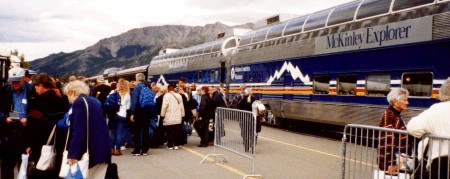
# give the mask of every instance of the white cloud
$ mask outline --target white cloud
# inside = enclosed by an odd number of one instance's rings
[[[134,28],[171,24],[192,25],[204,25],[208,23],[222,22],[231,25],[241,24],[258,20],[271,15],[281,13],[302,15],[347,2],[351,0],[272,0],[251,0],[247,1],[235,0],[169,0],[159,1],[137,0],[43,0],[25,0],[21,1],[11,0],[1,0],[0,7],[4,7],[0,13],[0,54],[16,49],[25,53],[28,60],[44,57],[52,53],[69,52],[85,48],[94,44],[101,39],[120,34]]]

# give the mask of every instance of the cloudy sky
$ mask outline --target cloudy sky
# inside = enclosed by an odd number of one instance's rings
[[[53,53],[70,52],[88,47],[102,39],[117,35],[131,29],[149,26],[156,26],[168,24],[179,25],[202,26],[209,23],[220,22],[230,25],[234,25],[257,21],[265,17],[280,13],[301,15],[324,9],[353,0],[222,0],[0,0],[1,9],[0,14],[0,55],[8,55],[10,50],[18,49],[20,53],[24,53],[28,61],[44,57]]]

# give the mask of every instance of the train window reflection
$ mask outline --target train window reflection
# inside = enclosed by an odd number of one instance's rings
[[[338,75],[337,80],[338,84],[337,85],[338,90],[337,94],[340,95],[356,95],[357,83],[357,76],[355,75]]]
[[[416,96],[431,97],[432,93],[433,75],[431,72],[419,72],[415,73],[404,73],[402,77],[402,87],[408,90],[410,94],[410,96]]]
[[[233,40],[228,41],[226,45],[225,44],[225,49],[236,47],[236,40],[232,39]]]
[[[330,78],[329,76],[315,76],[313,82],[313,93],[316,94],[329,94]]]
[[[357,13],[357,19],[361,19],[373,16],[384,14],[389,12],[390,7],[392,0],[365,0],[361,5]]]
[[[305,25],[304,30],[307,31],[319,28],[325,27],[325,24],[329,14],[333,9],[332,7],[331,9],[329,9],[317,12],[311,15],[308,19]]]
[[[299,17],[293,20],[289,21],[284,31],[284,36],[293,34],[298,33],[300,33],[302,31],[303,25],[305,21],[308,16],[301,16],[303,17]]]
[[[215,80],[215,79],[214,76],[215,78],[214,71],[215,70],[211,70],[210,73],[210,82],[214,82]]]
[[[334,25],[346,22],[352,21],[354,17],[355,12],[361,1],[355,1],[350,3],[336,7],[335,9],[330,16],[328,21],[328,25]]]
[[[390,91],[390,85],[391,75],[387,74],[368,74],[366,78],[366,95],[369,96],[387,96],[387,95]]]
[[[202,71],[198,71],[198,81],[199,83],[202,82],[202,78],[203,74],[202,76]]]
[[[427,4],[434,3],[434,0],[417,0],[413,1],[409,0],[396,0],[394,1],[393,10],[395,11],[410,8]]]
[[[217,80],[219,79],[219,72],[217,69],[214,73],[214,79]]]

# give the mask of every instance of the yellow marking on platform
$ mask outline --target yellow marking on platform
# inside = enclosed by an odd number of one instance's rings
[[[337,158],[341,158],[340,156],[324,152],[317,150],[304,147],[288,143],[280,141],[277,140],[264,137],[258,136],[258,138],[259,138],[270,141],[286,145],[297,148],[310,151],[313,152],[325,155]],[[372,165],[370,164],[356,160],[352,159],[346,159],[348,160],[359,163],[366,165]]]
[[[225,169],[242,176],[243,177],[247,175],[243,172],[230,166],[225,165],[221,163],[215,163],[215,164],[224,168],[225,168]],[[184,146],[182,148],[195,155],[201,157],[199,158],[203,158],[206,156],[192,149],[188,148]],[[213,160],[211,158],[207,158],[208,161],[212,162]]]
[[[300,146],[284,142],[273,139],[268,138],[264,137],[262,137],[258,135],[258,138],[270,141],[281,144],[297,148],[313,152],[329,156],[337,158],[341,158],[340,156],[328,153],[313,149]],[[360,161],[352,159],[350,159],[346,158],[346,160],[351,160],[349,161],[360,163],[366,165],[373,165],[371,164]],[[240,132],[229,129],[226,128],[226,130],[232,131],[230,132],[240,133]]]

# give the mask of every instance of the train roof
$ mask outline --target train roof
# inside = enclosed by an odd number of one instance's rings
[[[191,56],[195,56],[212,53],[219,52],[225,48],[223,47],[228,48],[227,46],[224,46],[226,43],[233,39],[239,38],[241,36],[231,36],[231,37],[219,39],[214,41],[208,42],[201,44],[193,46],[176,51],[169,54],[161,55],[157,56],[152,59],[152,63],[154,63],[164,59],[169,59],[185,57]],[[236,43],[235,48],[237,45]]]
[[[148,65],[143,65],[145,66],[140,66],[127,69],[126,69],[119,71],[115,74],[119,75],[117,76],[124,75],[132,73],[138,73],[145,72],[148,67]]]
[[[449,0],[417,0],[413,1],[409,0],[357,0],[350,2],[326,9],[297,17],[271,26],[265,27],[246,33],[241,39],[239,46],[243,46],[264,41],[300,33],[318,30],[353,22],[372,18],[417,8],[437,3],[448,1]]]

